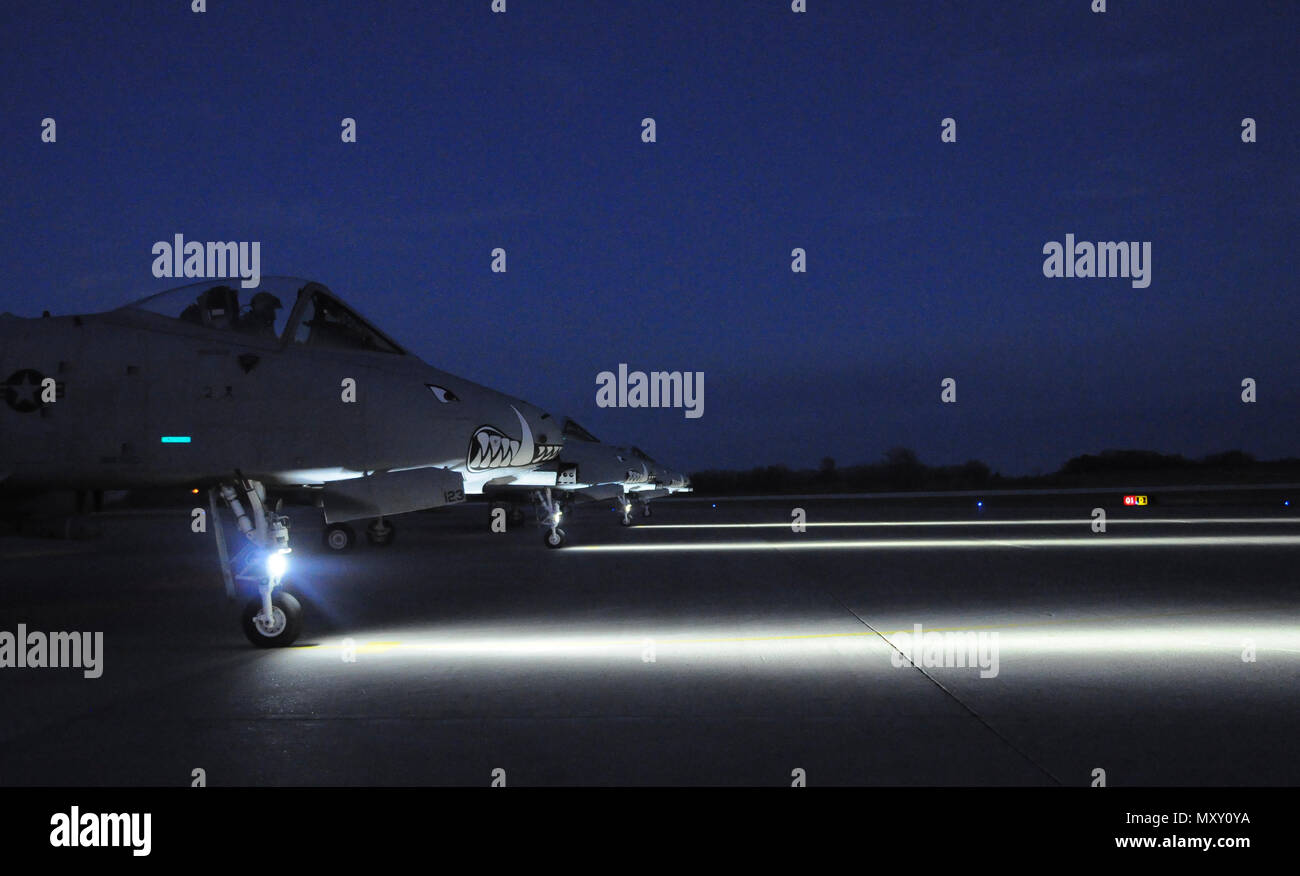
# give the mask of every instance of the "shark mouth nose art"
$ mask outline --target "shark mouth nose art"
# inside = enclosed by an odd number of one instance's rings
[[[561,448],[559,444],[536,443],[527,421],[517,409],[512,406],[521,427],[522,439],[515,439],[493,425],[484,425],[477,428],[470,439],[467,454],[467,466],[470,471],[483,471],[492,469],[521,467],[550,461],[559,455]]]

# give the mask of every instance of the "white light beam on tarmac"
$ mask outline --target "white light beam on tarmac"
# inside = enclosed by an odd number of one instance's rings
[[[797,661],[818,657],[831,661],[872,655],[879,669],[888,670],[890,653],[878,647],[883,643],[894,645],[914,631],[907,627],[874,631],[823,622],[783,628],[731,629],[720,626],[702,626],[694,631],[647,629],[638,632],[623,628],[518,632],[502,629],[461,632],[436,628],[408,630],[377,637],[361,633],[354,639],[331,638],[289,652],[334,661],[347,651],[364,663],[373,657],[386,660],[433,659],[480,660],[546,659],[626,663],[631,669],[641,664],[647,647],[654,648],[657,664],[676,659],[753,662],[777,657]],[[1087,654],[1118,659],[1137,652],[1210,656],[1219,655],[1225,666],[1240,667],[1243,643],[1250,640],[1257,651],[1300,656],[1300,632],[1292,621],[1216,617],[1200,611],[1183,615],[1160,615],[1131,617],[945,625],[925,626],[925,633],[998,633],[1002,667],[1012,671],[1040,671],[1032,657]],[[1014,662],[1021,657],[1032,658],[1025,665]]]
[[[846,528],[891,527],[903,528],[909,527],[1022,526],[1038,526],[1092,524],[1093,518],[1087,517],[1063,519],[992,520],[882,521],[846,521],[808,522],[799,525],[809,527],[842,527]],[[1107,517],[1107,524],[1182,525],[1245,524],[1300,524],[1300,518],[1123,518]],[[780,522],[742,523],[668,524],[655,524],[632,527],[632,531],[652,531],[664,529],[711,529],[790,528],[793,521]]]
[[[850,540],[791,540],[776,542],[717,542],[626,545],[579,545],[566,548],[558,553],[565,554],[596,552],[669,552],[799,550],[880,550],[1042,548],[1130,548],[1153,547],[1300,547],[1300,536],[1187,536],[1114,538],[1103,534],[1067,538],[1037,538]]]

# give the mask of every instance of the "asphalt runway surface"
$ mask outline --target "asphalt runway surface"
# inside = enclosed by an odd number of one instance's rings
[[[306,605],[304,634],[293,649],[259,650],[248,646],[220,583],[211,536],[190,534],[187,510],[102,514],[103,537],[88,542],[0,538],[0,630],[103,631],[103,675],[92,680],[76,669],[0,668],[0,786],[185,786],[201,768],[209,785],[488,785],[502,769],[508,785],[790,785],[799,776],[816,785],[1089,785],[1101,769],[1108,785],[1300,785],[1300,517],[1279,505],[1192,504],[1127,510],[1111,502],[1106,533],[1093,533],[1087,496],[1049,501],[883,503],[869,500],[659,501],[651,518],[624,529],[605,505],[579,507],[564,521],[571,545],[548,551],[535,523],[503,534],[489,532],[485,505],[396,517],[397,542],[332,556],[320,545],[320,517],[311,509],[294,509],[292,587]],[[977,649],[942,653],[910,648],[917,626]],[[791,531],[795,506],[807,514],[807,532]]]

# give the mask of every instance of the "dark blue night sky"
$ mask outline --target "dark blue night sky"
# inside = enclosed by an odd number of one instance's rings
[[[1090,0],[849,2],[812,1],[801,16],[784,0],[718,2],[509,0],[505,16],[488,12],[489,2],[209,2],[205,15],[173,2],[7,4],[1,13],[0,248],[7,271],[0,308],[24,315],[98,311],[183,282],[152,278],[152,243],[172,239],[261,241],[262,272],[317,278],[430,363],[574,417],[604,440],[634,444],[686,469],[875,461],[892,445],[910,446],[929,464],[981,459],[1008,475],[1052,470],[1069,456],[1123,446],[1199,455],[1237,447],[1265,458],[1300,454],[1300,380],[1297,240],[1300,236],[1300,4],[1111,0],[1104,16],[1089,11]],[[705,372],[705,415],[595,407],[596,374],[623,361],[633,368]],[[1151,241],[1152,284],[1140,290],[1124,279],[1046,279],[1042,245],[1070,233],[1084,240]],[[958,379],[957,405],[939,403],[942,378]],[[509,273],[490,273],[490,250],[507,249]],[[808,250],[808,273],[790,272],[792,248]],[[1258,380],[1258,403],[1240,402],[1242,378]],[[358,143],[340,142],[342,118],[357,119]],[[942,118],[956,118],[958,142],[940,143]],[[641,118],[656,119],[658,143],[641,143]],[[56,119],[57,143],[40,142],[40,120]],[[1240,123],[1256,118],[1259,142],[1243,144]]]

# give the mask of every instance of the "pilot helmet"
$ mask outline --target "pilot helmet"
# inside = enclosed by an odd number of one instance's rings
[[[250,301],[250,306],[253,311],[260,311],[281,309],[283,306],[279,298],[270,293],[263,291],[255,294]]]

